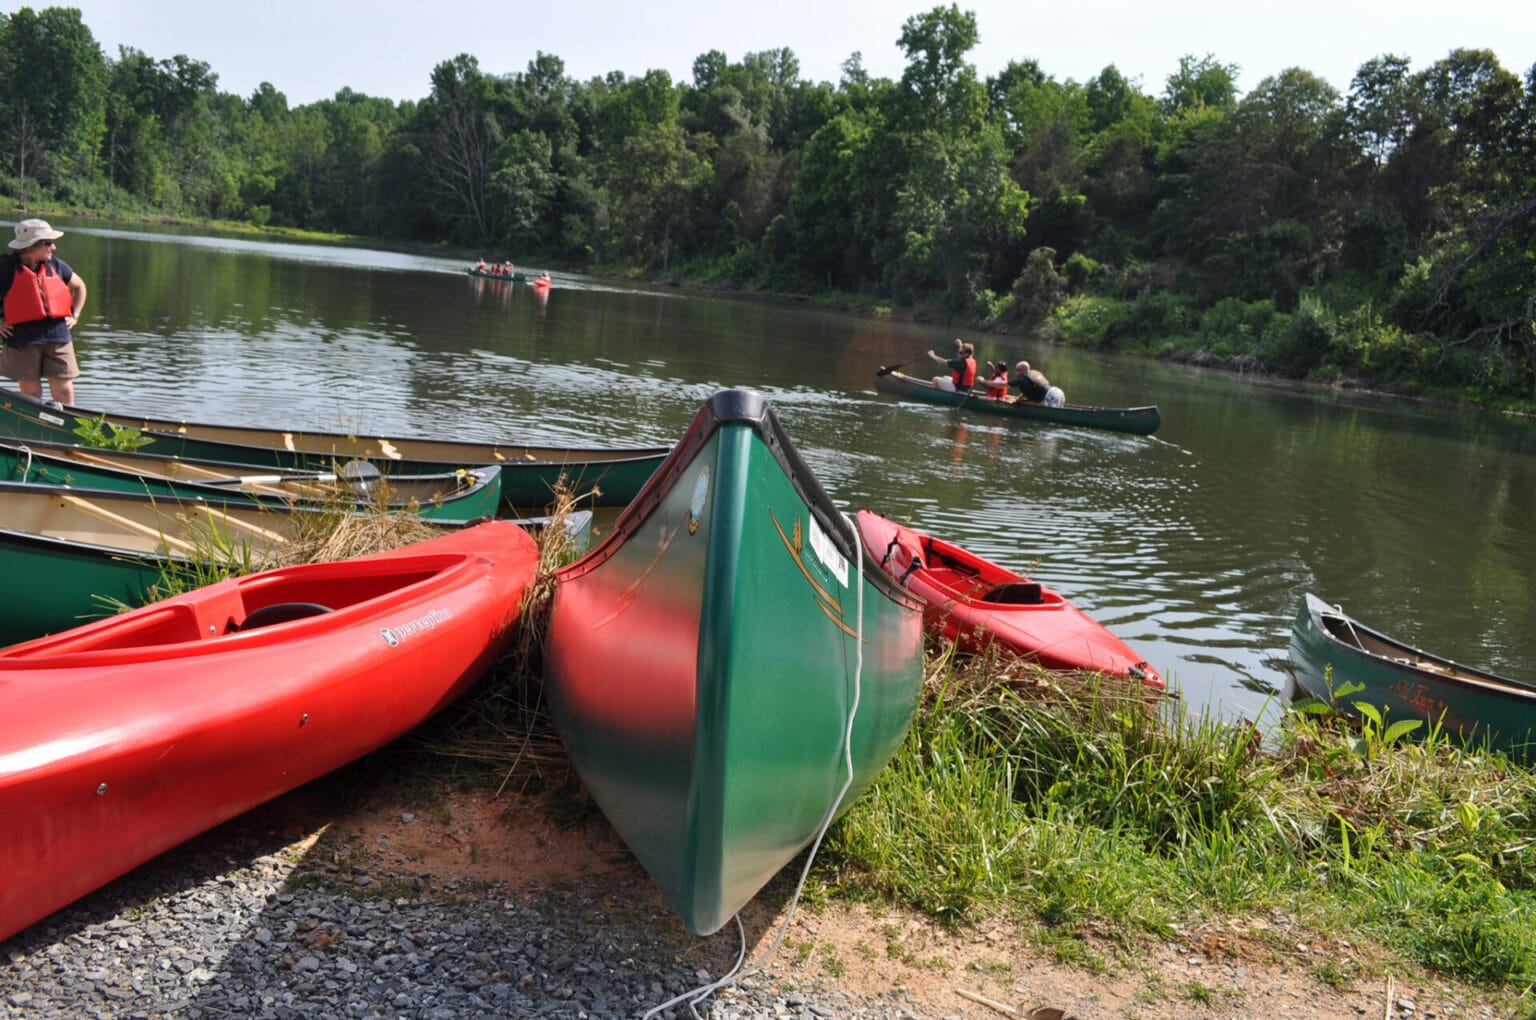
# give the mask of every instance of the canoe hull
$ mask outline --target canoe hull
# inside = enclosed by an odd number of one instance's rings
[[[1344,708],[1359,700],[1386,709],[1387,722],[1416,718],[1441,725],[1445,732],[1473,741],[1488,740],[1491,745],[1527,759],[1536,759],[1536,685],[1506,678],[1427,653],[1365,626],[1310,593],[1305,595],[1292,629],[1289,652],[1298,686],[1306,693],[1326,702],[1332,699],[1329,682],[1335,690],[1347,682],[1361,683],[1365,689],[1346,698]]]
[[[1138,435],[1152,435],[1160,427],[1161,415],[1157,406],[1111,408],[1069,404],[1062,407],[1048,407],[1040,404],[1018,403],[987,398],[980,391],[964,394],[943,391],[926,380],[893,371],[875,375],[875,386],[878,391],[903,398],[965,409],[992,415],[1121,432]]]
[[[226,581],[137,611],[0,652],[0,705],[8,720],[0,739],[0,843],[0,940],[186,839],[396,739],[446,705],[489,669],[506,646],[522,595],[537,569],[537,547],[515,524],[492,521],[417,545],[354,560],[288,568]],[[264,605],[319,602],[334,611],[259,628],[251,614]],[[253,629],[227,630],[248,620]]]
[[[1058,593],[964,549],[865,510],[855,518],[866,546],[880,565],[925,604],[925,624],[933,632],[953,642],[966,654],[982,654],[995,645],[1050,670],[1087,670],[1134,680],[1149,688],[1164,689],[1165,679],[1142,657],[1103,626]],[[1002,601],[985,597],[1003,585],[1015,592],[1027,591],[1029,598]],[[915,552],[920,565],[912,567]]]
[[[284,469],[335,471],[336,466],[354,460],[368,460],[387,473],[424,474],[491,464],[502,467],[501,494],[503,508],[542,507],[551,501],[557,482],[563,477],[580,493],[595,491],[586,501],[593,506],[623,507],[666,457],[668,447],[615,449],[529,446],[509,443],[442,440],[220,425],[160,419],[67,407],[60,409],[10,390],[0,392],[0,435],[65,443],[79,441],[73,432],[77,419],[98,419],[139,430],[150,442],[141,449],[154,454]]]
[[[846,809],[899,747],[915,710],[922,674],[921,609],[867,562],[861,575],[852,532],[790,446],[763,398],[744,391],[723,391],[707,404],[672,457],[596,549],[558,574],[546,656],[546,692],[557,727],[581,779],[692,932],[718,929],[813,838],[834,804]],[[858,697],[851,739],[854,779],[844,799],[843,729]]]

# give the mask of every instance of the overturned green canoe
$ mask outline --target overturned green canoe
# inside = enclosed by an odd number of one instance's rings
[[[164,456],[136,451],[117,451],[35,440],[23,443],[0,442],[0,480],[45,484],[163,496],[182,495],[216,503],[280,508],[293,505],[314,506],[346,511],[415,513],[424,519],[466,521],[496,516],[500,503],[500,467],[491,466],[425,475],[395,474],[384,476],[368,461],[351,462],[336,473],[288,470]]]
[[[922,606],[881,571],[799,456],[764,398],[749,391],[725,390],[708,401],[668,460],[590,554],[558,572],[545,653],[545,687],[554,720],[575,768],[596,801],[692,932],[714,932],[864,791],[899,746],[913,717],[922,681]]]
[[[939,389],[930,382],[892,370],[880,369],[875,375],[875,386],[878,391],[907,399],[951,406],[993,415],[1151,436],[1160,427],[1161,415],[1157,406],[1114,408],[1070,404],[1060,407],[1049,407],[1041,404],[1017,403],[985,397],[980,390],[962,394]]]
[[[668,454],[668,447],[621,448],[537,447],[505,443],[401,437],[389,438],[354,434],[195,423],[51,405],[10,390],[0,390],[0,436],[75,444],[80,438],[73,431],[81,421],[100,421],[141,431],[151,442],[141,448],[147,453],[269,467],[330,471],[351,460],[370,460],[384,472],[421,474],[485,465],[501,466],[502,505],[511,509],[547,505],[562,478],[591,506],[621,507],[627,504]]]

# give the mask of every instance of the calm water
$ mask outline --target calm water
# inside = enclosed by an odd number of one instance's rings
[[[555,273],[556,289],[542,302],[529,287],[468,278],[463,261],[321,246],[268,243],[66,224],[60,252],[90,283],[90,302],[80,332],[79,405],[210,420],[558,443],[651,444],[675,441],[709,393],[728,385],[764,391],[824,485],[849,511],[865,506],[936,532],[1056,587],[1141,652],[1193,701],[1223,717],[1258,718],[1287,684],[1286,639],[1303,591],[1312,591],[1381,629],[1438,653],[1513,676],[1536,679],[1536,422],[1366,398],[1290,390],[1232,376],[978,336],[979,359],[1030,357],[1076,402],[1108,405],[1159,404],[1165,424],[1153,439],[1001,421],[893,401],[873,392],[872,371],[947,345],[953,332],[747,301],[702,298]]]

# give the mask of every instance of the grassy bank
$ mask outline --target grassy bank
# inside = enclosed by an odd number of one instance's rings
[[[1536,1017],[1536,866],[1536,777],[1527,765],[1454,746],[1442,739],[1411,740],[1353,726],[1332,711],[1289,712],[1279,739],[1263,746],[1253,731],[1184,715],[1182,699],[1143,702],[1141,694],[1091,676],[1053,676],[1013,662],[954,662],[943,648],[930,650],[924,704],[904,746],[870,791],[834,827],[812,874],[809,896],[914,908],[957,929],[1001,918],[1069,964],[1097,971],[1138,955],[1138,946],[1206,925],[1232,925],[1336,948],[1317,965],[1316,977],[1339,987],[1383,973],[1427,973],[1479,987],[1514,1016]],[[541,703],[536,670],[523,667],[497,676],[423,738],[426,750],[461,781],[544,794],[557,816],[593,810],[577,789]]]

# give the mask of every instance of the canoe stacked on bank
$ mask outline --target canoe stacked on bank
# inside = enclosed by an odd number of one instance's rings
[[[1094,671],[1135,681],[1149,688],[1164,689],[1166,683],[1147,660],[1057,592],[964,549],[866,510],[855,515],[862,539],[883,570],[924,602],[927,626],[969,654],[982,653],[995,644],[1046,669]]]
[[[1340,707],[1347,711],[1359,700],[1386,710],[1387,724],[1402,719],[1421,719],[1467,741],[1483,741],[1526,759],[1536,759],[1536,683],[1506,678],[1425,652],[1357,622],[1337,608],[1308,592],[1294,622],[1289,651],[1298,685],[1308,694],[1324,701],[1333,701],[1334,692],[1347,683],[1361,684],[1364,690],[1346,697]]]
[[[0,652],[0,853],[0,940],[194,835],[376,749],[440,710],[488,670],[504,649],[539,560],[536,545],[517,525],[497,520],[387,553],[340,562],[291,567],[229,580],[123,615]]]
[[[208,576],[208,562],[246,564],[253,570],[272,563],[300,541],[317,541],[337,525],[332,512],[317,508],[245,506],[184,497],[154,497],[131,493],[0,482],[0,571],[7,577],[37,579],[38,583],[24,587],[12,585],[0,616],[0,645],[61,631],[110,614],[122,606],[141,606],[171,573],[181,580]],[[573,548],[584,548],[591,538],[592,512],[581,510],[562,519]],[[535,533],[552,519],[532,516],[508,521]],[[428,521],[435,530],[461,530],[462,524]]]
[[[1121,432],[1139,435],[1152,435],[1160,427],[1161,415],[1157,406],[1114,408],[1070,404],[1057,408],[1026,402],[1015,402],[986,397],[983,390],[961,393],[943,390],[926,380],[906,375],[898,371],[882,368],[875,374],[875,386],[878,391],[903,398],[965,409],[992,415]]]
[[[501,468],[490,466],[430,474],[383,474],[369,461],[351,461],[334,472],[287,470],[35,440],[21,443],[0,441],[0,480],[126,492],[143,495],[192,497],[221,505],[265,506],[278,509],[295,505],[316,506],[345,511],[410,512],[424,519],[464,522],[496,516],[501,503]]]
[[[207,424],[55,406],[12,391],[0,391],[0,436],[75,444],[80,439],[73,431],[83,419],[139,430],[149,441],[144,452],[273,468],[335,471],[338,465],[357,460],[369,461],[385,473],[429,474],[490,464],[501,467],[502,506],[514,509],[547,505],[562,478],[578,493],[587,494],[589,506],[624,507],[665,458],[668,447],[618,448],[538,447],[510,443],[371,436],[329,432]]]
[[[604,812],[692,932],[714,932],[865,789],[899,745],[912,719],[922,680],[921,606],[861,551],[856,534],[799,457],[765,399],[749,391],[725,390],[709,400],[664,465],[591,553],[558,573],[546,650],[546,692],[552,715],[576,770]]]

